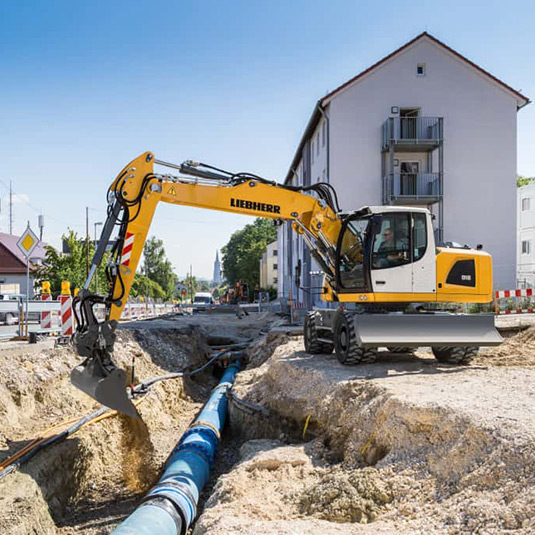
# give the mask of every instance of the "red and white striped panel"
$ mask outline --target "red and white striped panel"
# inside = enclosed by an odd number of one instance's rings
[[[501,298],[527,297],[533,296],[533,288],[523,289],[508,290],[496,291],[496,298],[500,299]]]
[[[127,232],[125,238],[121,257],[120,264],[125,266],[129,266],[131,254],[133,248],[134,238],[134,234]]]
[[[515,310],[510,310],[502,311],[498,311],[498,314],[502,315],[517,314],[530,313],[534,313],[535,311],[535,309],[517,309]]]
[[[51,329],[52,316],[50,311],[42,311],[40,317],[40,325],[42,329]],[[50,294],[41,294],[41,300],[43,301],[52,300],[52,295]]]
[[[67,295],[60,295],[59,300],[61,304],[61,336],[71,336],[73,333],[73,325],[72,304],[72,300],[71,296]]]

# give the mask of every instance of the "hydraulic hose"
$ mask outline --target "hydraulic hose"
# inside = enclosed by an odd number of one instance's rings
[[[168,459],[164,472],[156,486],[146,495],[141,505],[111,533],[115,535],[185,535],[196,515],[199,495],[209,476],[220,438],[220,434],[226,419],[228,404],[227,392],[231,389],[241,364],[236,361],[228,366],[219,384],[212,392],[211,396],[194,422],[181,438]]]

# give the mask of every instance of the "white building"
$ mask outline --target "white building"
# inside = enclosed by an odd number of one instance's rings
[[[321,181],[330,182],[336,189],[342,210],[349,211],[368,205],[407,205],[428,207],[435,215],[437,241],[454,241],[473,246],[480,244],[493,255],[495,288],[510,288],[515,282],[516,240],[515,203],[517,150],[516,145],[517,111],[530,102],[526,97],[427,33],[423,33],[325,96],[317,102],[284,181],[293,185],[308,185]],[[317,269],[301,239],[285,224],[279,231],[279,256],[285,260],[279,275],[279,295],[287,296],[291,285],[294,300],[296,295],[294,267],[300,259],[302,268],[301,285],[307,289],[297,294],[297,299],[308,306],[319,301],[315,288],[321,284],[321,277],[308,274]]]
[[[518,225],[517,240],[517,285],[511,288],[535,288],[535,183],[531,183],[517,189],[517,221]]]
[[[274,241],[266,246],[266,249],[263,254],[260,261],[260,286],[262,289],[277,288],[278,282],[278,241]]]

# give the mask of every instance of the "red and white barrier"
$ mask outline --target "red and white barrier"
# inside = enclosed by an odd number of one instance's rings
[[[50,310],[46,311],[40,312],[40,325],[41,329],[52,329],[52,314]],[[41,296],[41,301],[47,301],[52,300],[52,295],[44,292]]]
[[[60,295],[58,298],[61,304],[60,320],[61,322],[61,336],[72,336],[73,332],[73,325],[72,302],[72,297],[69,295]]]
[[[524,289],[506,290],[496,291],[495,295],[497,299],[504,298],[525,297],[529,297],[534,296],[533,289],[529,288],[530,289]]]
[[[526,289],[502,290],[495,292],[495,296],[496,300],[500,299],[511,298],[522,298],[535,297],[534,289],[530,288]],[[535,308],[520,308],[509,310],[500,310],[496,301],[496,313],[501,315],[518,314],[535,313]]]

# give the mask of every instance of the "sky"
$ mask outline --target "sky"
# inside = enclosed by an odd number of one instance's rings
[[[39,212],[45,215],[44,239],[56,247],[69,227],[84,236],[86,205],[89,209],[90,229],[105,218],[106,190],[118,171],[139,154],[149,149],[161,160],[179,163],[189,158],[237,172],[246,171],[282,181],[316,101],[328,92],[425,30],[535,101],[535,41],[533,37],[534,1],[517,0],[512,7],[504,2],[354,1],[179,1],[93,0],[89,2],[4,0],[0,4],[0,231],[8,232],[8,188],[11,180],[14,192],[14,233],[21,233],[29,221],[35,231]],[[161,204],[149,233],[162,239],[177,274],[184,277],[192,264],[195,275],[211,279],[215,254],[236,230],[251,222],[249,217]],[[535,102],[518,113],[518,173],[535,177]]]

